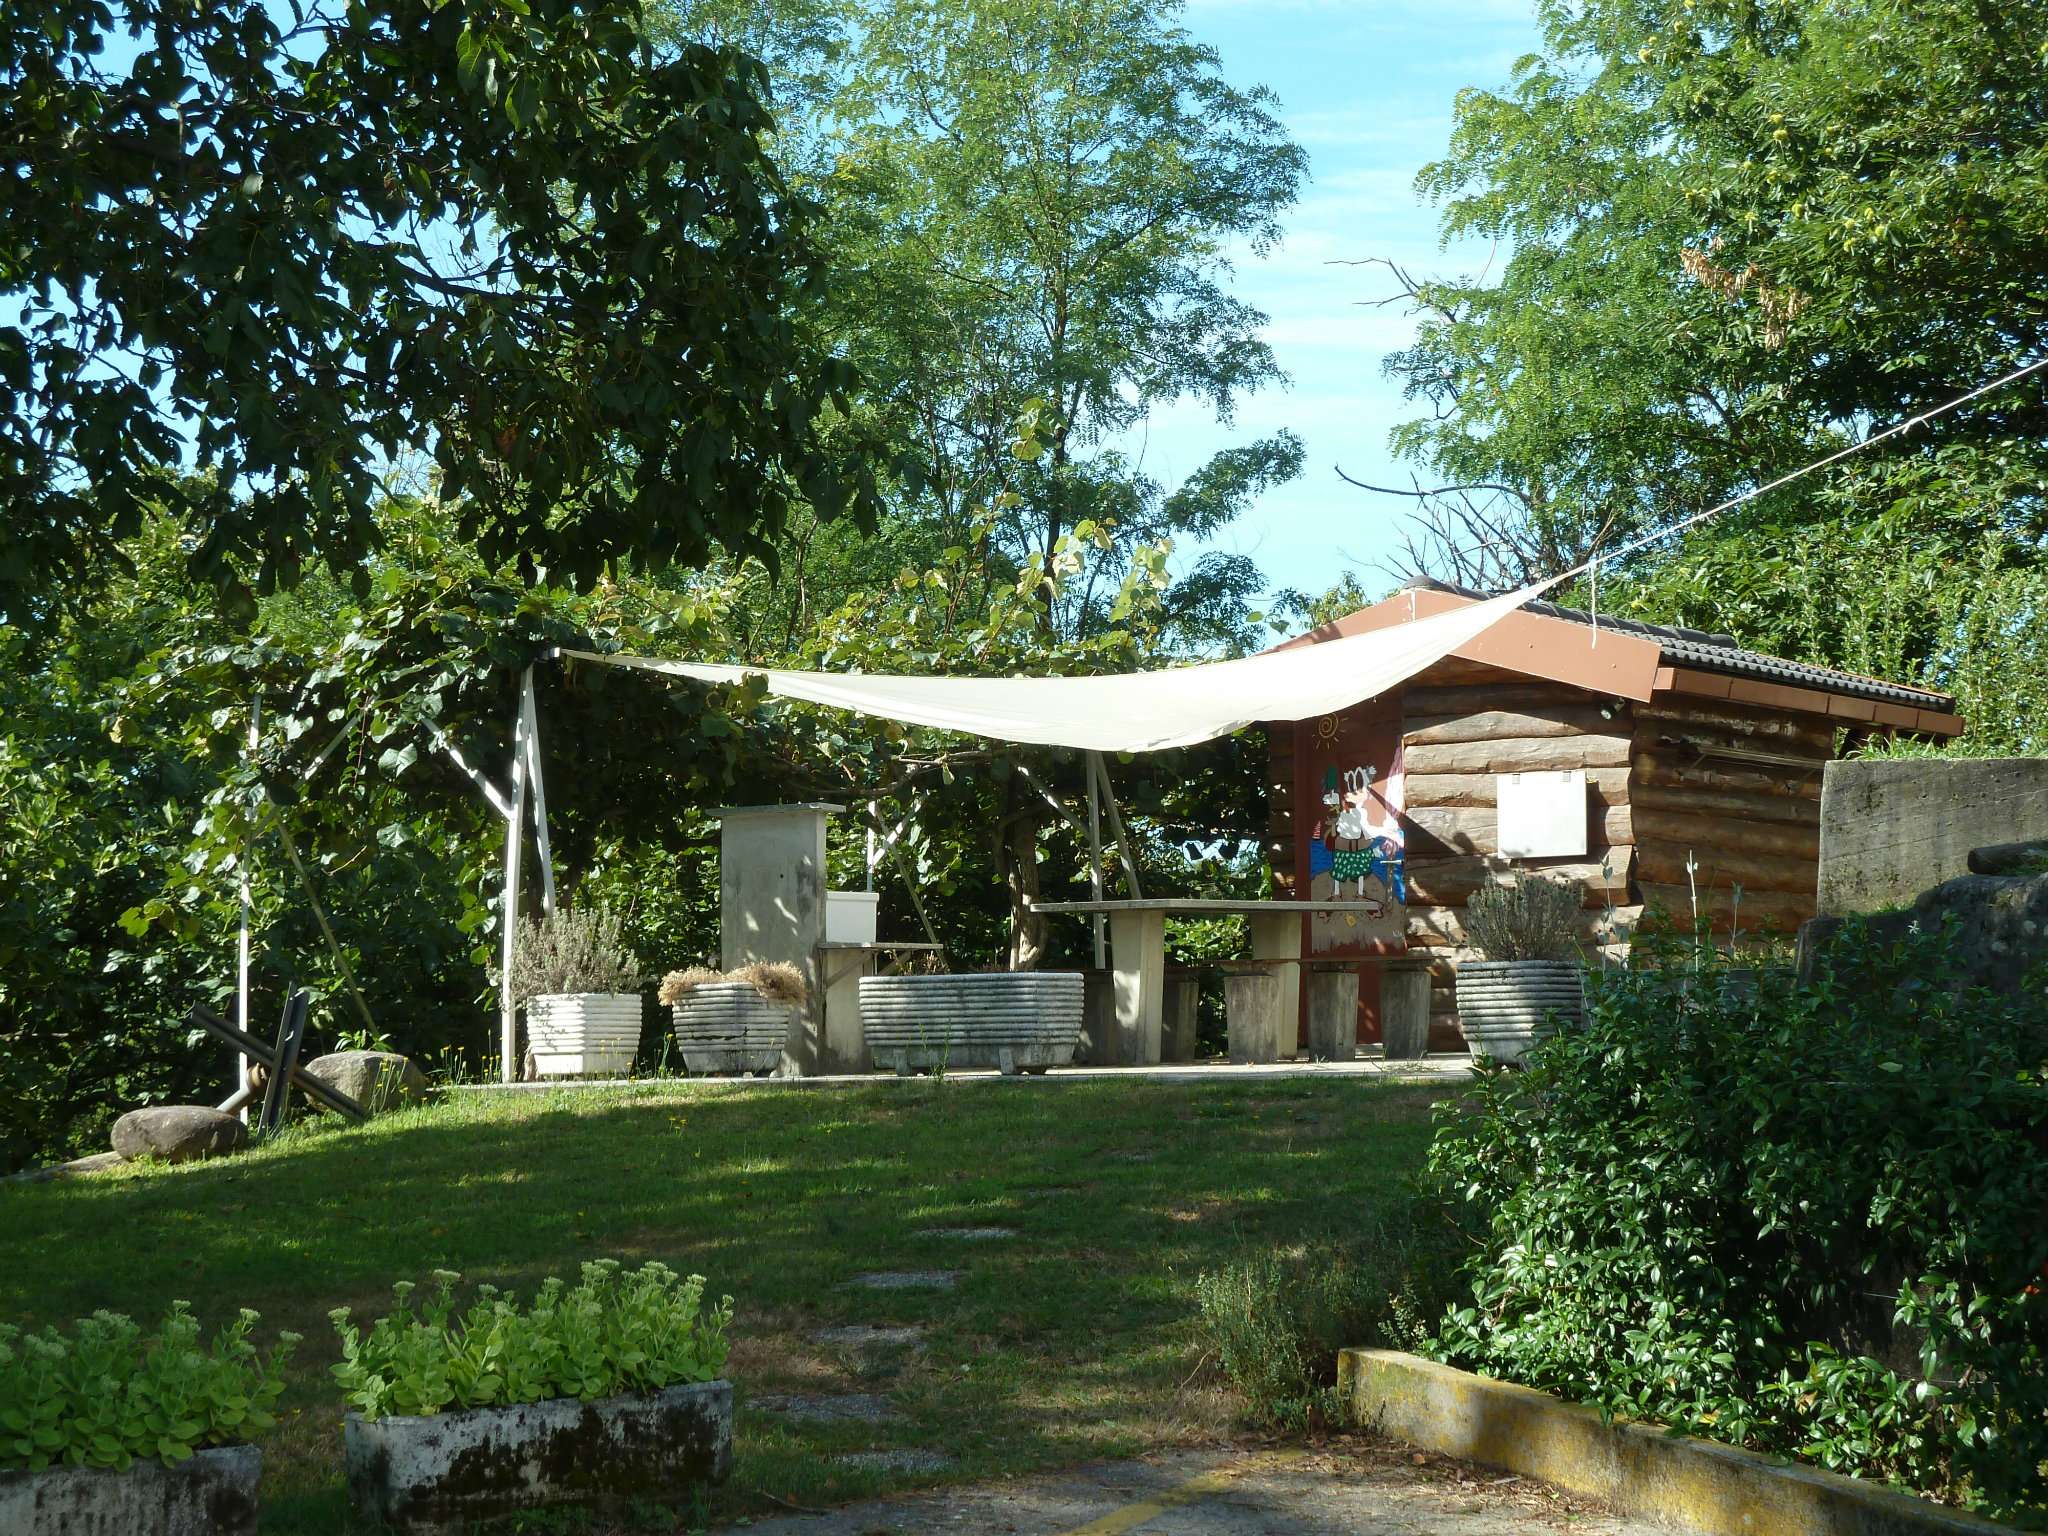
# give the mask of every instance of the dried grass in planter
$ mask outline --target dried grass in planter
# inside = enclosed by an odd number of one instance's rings
[[[663,1006],[672,1006],[696,986],[719,983],[744,983],[751,986],[765,1000],[804,1007],[808,1002],[808,989],[802,974],[794,965],[784,962],[754,962],[727,973],[704,967],[695,967],[669,972],[662,980],[658,996]]]

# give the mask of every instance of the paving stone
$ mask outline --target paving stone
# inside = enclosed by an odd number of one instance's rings
[[[841,1325],[821,1330],[813,1335],[815,1341],[827,1347],[861,1353],[896,1350],[920,1350],[924,1348],[924,1329],[914,1326]]]
[[[988,1241],[1008,1239],[1017,1236],[1016,1229],[1002,1226],[965,1226],[927,1229],[923,1235],[966,1241]]]
[[[795,1419],[829,1422],[854,1421],[876,1423],[892,1420],[898,1416],[885,1397],[878,1394],[854,1393],[850,1394],[766,1394],[749,1398],[746,1407]]]
[[[915,1270],[895,1272],[872,1272],[856,1276],[848,1284],[855,1287],[874,1290],[951,1290],[955,1288],[962,1272],[957,1270]]]
[[[848,1453],[833,1458],[838,1464],[860,1470],[911,1472],[925,1472],[946,1470],[954,1464],[953,1458],[942,1453],[923,1449],[908,1448],[902,1449]]]

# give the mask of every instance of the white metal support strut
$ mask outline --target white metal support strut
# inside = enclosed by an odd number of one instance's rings
[[[506,820],[505,865],[501,913],[500,1034],[501,1059],[500,1080],[509,1084],[519,1080],[517,1008],[513,978],[519,908],[520,872],[527,799],[525,710],[523,697],[514,717],[514,735],[510,766],[511,790],[508,799],[511,813]]]

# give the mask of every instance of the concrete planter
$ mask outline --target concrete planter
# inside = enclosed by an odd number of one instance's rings
[[[994,1067],[1005,1073],[1036,1072],[1072,1062],[1081,1034],[1085,982],[1080,972],[1009,972],[984,974],[877,976],[860,979],[860,1010],[865,1040],[877,1068],[902,1074],[931,1069]]]
[[[204,1450],[169,1468],[156,1461],[137,1461],[127,1469],[55,1467],[41,1472],[0,1471],[0,1531],[10,1536],[218,1536],[255,1536],[258,1525],[258,1487],[262,1458],[255,1446],[242,1445]]]
[[[694,986],[672,1005],[673,1031],[688,1071],[695,1075],[772,1072],[782,1063],[785,1048],[800,1023],[801,1011],[796,1004],[764,998],[752,985],[742,982],[713,982]]]
[[[722,1482],[730,1472],[732,1449],[732,1387],[722,1380],[593,1401],[562,1399],[421,1417],[393,1416],[371,1421],[350,1413],[344,1426],[345,1469],[351,1500],[361,1518],[409,1533],[457,1533],[474,1521],[560,1504],[623,1507],[632,1501],[679,1503],[703,1485]]]
[[[1462,962],[1456,972],[1456,995],[1460,1023],[1472,1055],[1506,1063],[1515,1063],[1557,1024],[1574,1025],[1583,1019],[1584,999],[1583,975],[1576,961],[1520,960]]]
[[[618,1077],[630,1072],[637,1054],[641,1030],[642,1000],[638,993],[541,994],[525,1003],[529,1047],[538,1077]]]

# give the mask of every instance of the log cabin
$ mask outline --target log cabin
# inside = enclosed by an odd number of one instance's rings
[[[1271,723],[1267,856],[1277,896],[1374,896],[1387,904],[1384,920],[1305,918],[1308,958],[1360,961],[1359,1040],[1378,1041],[1380,978],[1388,964],[1426,964],[1431,977],[1429,1049],[1462,1051],[1454,993],[1456,965],[1478,954],[1465,943],[1465,901],[1496,872],[1534,870],[1579,882],[1584,894],[1583,938],[1589,950],[1622,946],[1647,909],[1660,907],[1684,926],[1703,916],[1718,936],[1792,933],[1815,912],[1822,766],[1873,732],[1945,739],[1963,732],[1950,696],[1747,651],[1727,635],[1631,622],[1534,601],[1396,690],[1319,719]],[[1311,644],[1414,620],[1479,600],[1480,594],[1424,580],[1285,644]]]

